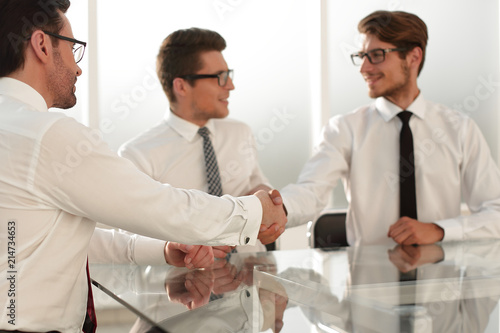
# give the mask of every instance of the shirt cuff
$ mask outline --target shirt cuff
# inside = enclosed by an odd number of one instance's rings
[[[444,220],[433,222],[444,230],[444,236],[442,241],[452,241],[463,240],[463,227],[461,223],[456,219],[448,219]]]
[[[141,236],[137,236],[135,241],[134,252],[134,262],[139,265],[166,265],[165,255],[164,254],[166,242],[157,239]]]
[[[253,195],[248,196],[240,197],[238,199],[242,209],[247,213],[242,217],[247,220],[240,235],[240,245],[255,245],[257,240],[258,233],[262,222],[263,212],[262,206],[259,199]]]

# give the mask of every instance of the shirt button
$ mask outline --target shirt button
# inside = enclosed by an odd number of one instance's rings
[[[250,240],[250,237],[246,237],[245,240],[245,244],[248,244]]]

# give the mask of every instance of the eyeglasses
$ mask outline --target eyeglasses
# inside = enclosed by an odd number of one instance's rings
[[[190,80],[194,80],[208,78],[217,78],[218,80],[218,85],[222,87],[224,87],[227,83],[229,78],[233,79],[234,74],[232,69],[226,71],[224,71],[218,74],[193,74],[181,76],[179,76],[180,78]]]
[[[86,45],[88,43],[71,38],[67,37],[57,34],[43,30],[42,31],[46,34],[56,38],[74,43],[72,51],[73,51],[75,62],[78,63],[82,60],[85,51]],[[80,44],[81,45],[76,45],[76,44]]]
[[[405,51],[408,49],[406,48],[391,48],[385,49],[377,48],[379,49],[374,49],[367,52],[360,52],[352,54],[351,53],[351,58],[354,65],[358,66],[362,64],[364,56],[365,57],[366,56],[371,64],[377,64],[382,63],[385,59],[385,54],[390,52],[399,51]]]

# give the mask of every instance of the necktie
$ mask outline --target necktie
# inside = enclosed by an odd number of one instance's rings
[[[198,132],[203,139],[203,147],[204,151],[206,172],[207,176],[208,188],[208,193],[212,195],[221,196],[222,194],[222,188],[217,161],[215,154],[209,135],[207,127],[203,127],[198,130]]]
[[[417,210],[416,199],[415,178],[414,156],[413,143],[413,138],[409,123],[412,113],[408,111],[401,111],[398,115],[402,122],[402,128],[400,134],[400,160],[399,164],[400,182],[400,216],[406,216],[417,220]]]
[[[92,289],[89,272],[88,261],[87,262],[87,267],[86,267],[88,287],[88,291],[87,310],[85,319],[84,324],[82,330],[85,333],[95,333],[97,325],[96,315],[95,312],[93,298]]]
[[[400,216],[406,216],[412,218],[417,219],[416,201],[415,178],[414,153],[413,144],[413,138],[409,123],[412,113],[408,111],[401,111],[398,115],[402,122],[402,128],[400,134],[400,160],[399,164],[400,182]],[[413,332],[413,318],[410,312],[400,314],[400,332],[405,333]],[[407,273],[400,272],[399,277],[400,283],[407,288],[412,288],[416,280],[416,275],[417,271],[416,269]],[[400,306],[404,307],[407,306],[411,307],[415,305],[414,301],[410,302],[404,300],[403,295],[400,295]],[[414,296],[414,292],[413,294],[408,296]]]

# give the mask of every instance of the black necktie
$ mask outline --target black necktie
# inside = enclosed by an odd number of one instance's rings
[[[218,196],[222,196],[222,188],[217,160],[215,154],[209,135],[207,127],[203,127],[198,130],[198,132],[203,138],[203,147],[204,151],[206,172],[207,176],[208,188],[208,193],[212,195]]]
[[[400,216],[406,216],[417,220],[417,206],[416,199],[415,176],[413,138],[409,123],[412,113],[408,111],[401,111],[398,115],[402,122],[402,128],[400,134],[400,160],[399,164],[400,186]]]
[[[87,262],[87,267],[86,267],[88,287],[88,294],[87,307],[86,316],[82,330],[82,332],[87,333],[94,333],[96,332],[97,324],[96,316],[94,307],[94,303],[93,298],[92,289],[89,272],[88,261]]]

